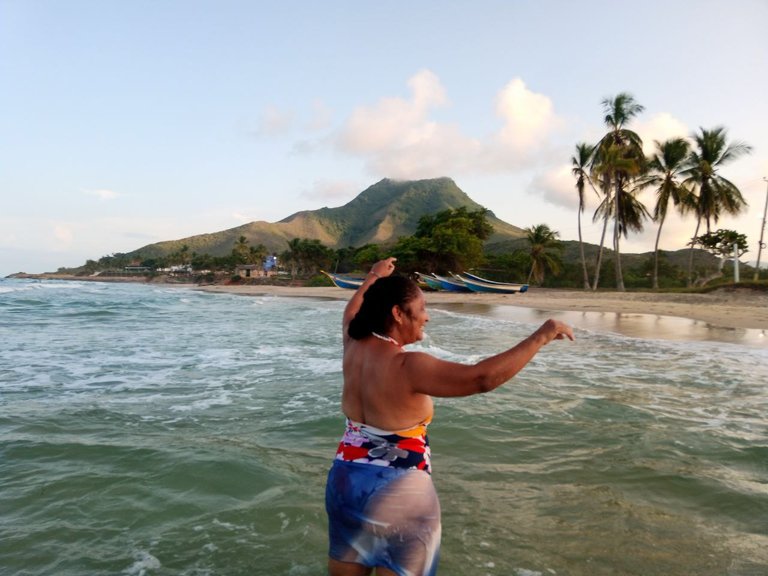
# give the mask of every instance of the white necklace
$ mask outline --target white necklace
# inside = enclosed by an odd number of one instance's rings
[[[371,332],[372,335],[377,338],[384,341],[389,342],[399,347],[400,345],[396,340],[391,337],[387,336],[383,336],[375,332]]]

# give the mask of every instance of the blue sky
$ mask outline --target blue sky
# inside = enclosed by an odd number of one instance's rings
[[[630,125],[652,150],[653,140],[687,135],[701,127],[726,126],[730,139],[749,143],[754,151],[721,171],[740,187],[750,205],[742,217],[721,219],[720,225],[747,233],[751,250],[746,259],[756,258],[768,175],[768,73],[768,3],[763,0],[694,0],[630,2],[586,0],[441,2],[175,1],[0,0],[0,274],[50,271],[160,241],[231,228],[255,220],[278,221],[299,210],[341,206],[381,178],[411,179],[450,176],[472,198],[520,228],[546,222],[565,239],[577,239],[576,196],[568,165],[577,141],[595,142],[604,132],[601,100],[622,92],[630,92],[646,110]],[[694,233],[695,221],[673,218],[663,227],[662,248],[677,249]],[[624,242],[626,251],[652,251],[656,227],[649,222],[644,233]],[[600,227],[590,222],[596,203],[592,198],[583,222],[585,241],[599,242]]]

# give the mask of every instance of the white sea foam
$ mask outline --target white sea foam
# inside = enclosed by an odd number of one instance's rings
[[[294,367],[315,376],[332,377],[341,377],[341,358],[329,358],[301,356],[297,358],[294,363]],[[311,382],[306,383],[311,385]]]
[[[150,552],[139,550],[134,553],[135,561],[130,567],[123,571],[123,573],[129,576],[146,576],[155,570],[159,570],[162,566],[161,562],[154,556]]]
[[[521,568],[516,568],[515,571],[516,576],[543,576],[543,573],[539,571],[532,570]]]
[[[229,522],[220,521],[218,518],[214,518],[213,524],[219,527],[225,528],[225,529],[234,531],[237,530],[241,530],[243,527],[234,524]]]

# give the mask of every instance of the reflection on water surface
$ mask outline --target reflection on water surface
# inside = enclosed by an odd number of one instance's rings
[[[684,318],[646,314],[584,311],[580,312],[543,310],[534,308],[478,303],[463,303],[459,304],[432,304],[436,308],[440,308],[461,314],[484,315],[501,319],[522,322],[539,323],[549,318],[555,318],[568,323],[575,328],[596,332],[613,332],[627,336],[639,338],[684,341],[708,341],[732,343],[760,347],[768,347],[768,335],[765,330],[733,328],[714,325],[706,322]]]

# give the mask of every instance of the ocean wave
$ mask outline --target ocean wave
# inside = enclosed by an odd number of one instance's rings
[[[138,285],[92,287],[84,286],[1,294],[0,425],[3,453],[4,562],[13,570],[41,573],[254,573],[322,573],[327,549],[322,497],[326,472],[341,433],[341,302],[268,298],[260,300]],[[724,575],[729,566],[766,567],[763,535],[768,448],[768,351],[724,343],[657,340],[603,332],[591,326],[573,342],[552,342],[510,382],[489,394],[457,399],[436,399],[430,438],[444,512],[446,571],[459,573],[468,566],[483,573],[616,571],[616,566],[646,573]],[[423,340],[407,348],[469,364],[506,349],[527,336],[538,324],[509,315],[484,316],[434,309]],[[97,319],[87,317],[93,310],[110,312]]]

